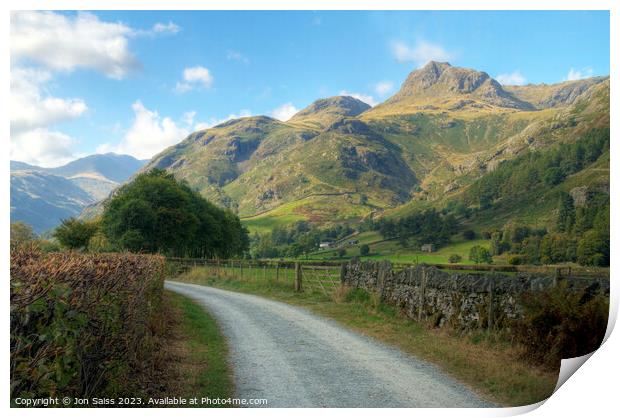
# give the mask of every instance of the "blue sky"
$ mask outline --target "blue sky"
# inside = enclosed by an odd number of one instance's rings
[[[609,12],[440,12],[186,12],[104,11],[86,13],[22,12],[11,15],[11,158],[49,166],[95,152],[116,151],[147,159],[195,129],[207,127],[231,117],[264,114],[285,119],[318,98],[348,93],[372,104],[379,103],[395,92],[408,73],[431,59],[482,70],[506,84],[547,83],[609,73]]]

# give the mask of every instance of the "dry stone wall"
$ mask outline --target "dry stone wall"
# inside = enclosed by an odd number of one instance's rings
[[[609,281],[605,279],[594,279],[541,277],[519,272],[513,276],[495,273],[472,273],[462,272],[452,273],[440,270],[435,267],[422,265],[413,266],[396,272],[389,261],[372,262],[360,262],[356,259],[342,266],[341,279],[343,285],[378,293],[382,301],[397,307],[413,319],[427,322],[434,326],[448,325],[462,329],[489,328],[501,328],[522,317],[522,310],[519,304],[520,296],[527,292],[536,292],[556,285],[559,280],[565,280],[569,289],[593,293],[602,292],[609,295]]]

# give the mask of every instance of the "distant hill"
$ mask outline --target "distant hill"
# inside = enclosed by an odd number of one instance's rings
[[[110,153],[93,155],[78,159],[60,167],[44,168],[17,161],[11,161],[11,221],[21,220],[33,226],[35,232],[41,233],[57,226],[61,219],[79,215],[85,207],[107,197],[109,193],[136,172],[145,163],[130,156]]]
[[[57,175],[70,178],[77,177],[87,177],[105,179],[113,182],[120,183],[126,180],[144,165],[146,161],[137,159],[128,155],[121,155],[113,153],[99,154],[92,155],[75,160],[65,165],[47,170],[47,171]]]

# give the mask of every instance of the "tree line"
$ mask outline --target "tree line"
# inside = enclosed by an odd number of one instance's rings
[[[481,209],[486,209],[492,206],[495,201],[502,198],[514,196],[521,191],[531,190],[538,187],[551,187],[559,184],[570,175],[576,173],[595,161],[605,152],[609,150],[610,138],[609,128],[597,128],[589,131],[578,140],[572,143],[564,143],[554,148],[541,151],[530,151],[512,160],[506,161],[501,164],[494,170],[474,182],[465,193],[464,205],[476,205]]]
[[[573,197],[567,193],[561,193],[558,204],[558,215],[554,231],[550,232],[545,228],[539,229],[511,224],[507,224],[503,229],[489,233],[490,245],[490,251],[492,255],[510,254],[507,261],[512,264],[547,264],[567,262],[576,262],[582,265],[593,266],[609,266],[610,260],[610,213],[609,198],[607,194],[594,191],[589,194],[584,205],[576,208]]]
[[[325,228],[318,228],[306,221],[298,221],[288,227],[282,226],[277,226],[272,229],[270,233],[256,233],[251,236],[250,253],[251,257],[256,258],[270,258],[289,257],[296,258],[302,256],[306,256],[310,253],[316,251],[319,247],[320,243],[326,241],[331,242],[336,241],[352,234],[355,230],[349,225],[341,224]]]

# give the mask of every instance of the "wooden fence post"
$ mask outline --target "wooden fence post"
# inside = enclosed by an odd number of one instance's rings
[[[279,263],[276,263],[276,277],[275,279],[277,283],[279,280]]]
[[[427,276],[427,272],[425,267],[422,267],[422,273],[420,287],[420,296],[418,314],[418,321],[421,321],[422,319],[424,309],[425,299],[426,288]]]
[[[488,330],[490,331],[493,329],[494,323],[494,275],[493,275],[490,280],[488,293],[489,293],[488,317]]]
[[[345,284],[346,274],[347,265],[346,263],[342,263],[341,265],[340,272],[340,278],[341,286]]]
[[[297,293],[302,291],[302,268],[300,263],[299,262],[295,262],[295,276],[294,289]]]

